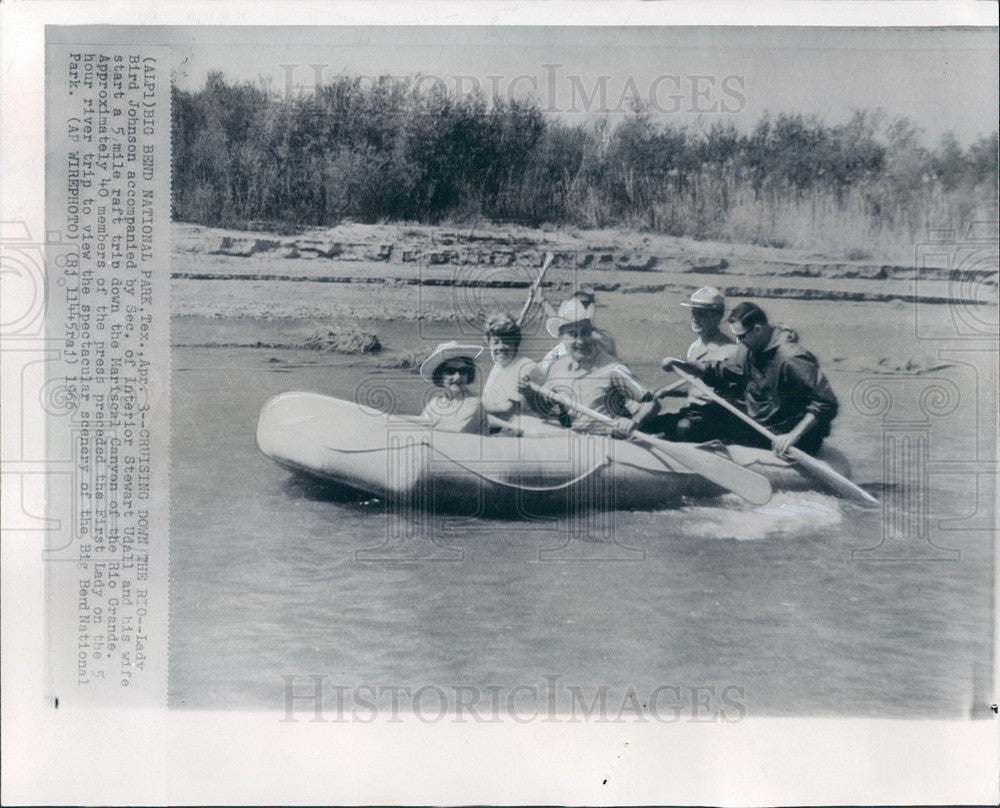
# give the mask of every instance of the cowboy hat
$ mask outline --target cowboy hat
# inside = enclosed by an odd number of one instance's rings
[[[563,302],[560,307],[557,316],[548,319],[546,323],[546,329],[551,336],[558,339],[560,335],[560,330],[564,325],[579,323],[585,321],[590,323],[592,311],[591,307],[585,307],[580,300],[573,298]]]

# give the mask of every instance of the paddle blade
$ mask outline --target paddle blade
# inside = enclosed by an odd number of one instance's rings
[[[880,505],[879,500],[869,494],[826,464],[818,459],[795,447],[791,447],[788,451],[789,455],[796,461],[802,470],[824,483],[831,489],[842,496],[871,505]]]
[[[770,501],[773,493],[770,481],[762,475],[715,454],[695,447],[651,438],[640,437],[643,442],[720,487],[735,493],[752,504],[762,505]]]

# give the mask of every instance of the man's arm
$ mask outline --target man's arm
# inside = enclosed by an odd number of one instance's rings
[[[552,387],[546,382],[547,375],[541,371],[540,366],[536,366],[533,371],[519,376],[517,389],[523,396],[530,409],[543,418],[549,418],[556,419],[565,426],[569,426],[569,418],[564,407],[548,398],[537,393],[532,388],[530,384],[534,383],[544,387]]]
[[[704,375],[707,369],[707,364],[693,360],[684,360],[673,357],[667,357],[662,361],[661,366],[664,371],[671,372],[676,368],[700,378]]]
[[[782,389],[792,391],[805,402],[805,412],[814,415],[816,420],[828,423],[836,417],[839,409],[839,402],[830,385],[828,380],[821,370],[818,362],[812,354],[803,351],[785,359],[782,371]]]
[[[789,448],[797,444],[801,438],[813,428],[819,421],[813,413],[807,412],[800,422],[790,432],[776,436],[772,443],[772,448],[775,454],[780,457],[784,456]]]
[[[827,379],[819,367],[818,361],[808,351],[786,358],[782,371],[782,389],[790,392],[805,402],[805,411],[802,418],[789,432],[778,436],[773,443],[773,449],[777,455],[784,455],[789,447],[797,444],[802,437],[822,424],[829,424],[838,413],[839,403]]]
[[[668,357],[663,360],[661,366],[665,372],[670,372],[675,368],[702,379],[706,384],[728,396],[739,395],[742,391],[746,381],[745,363],[748,355],[744,346],[736,346],[734,352],[725,359],[712,361],[683,360],[673,357]]]
[[[641,403],[638,409],[630,419],[634,425],[634,430],[640,430],[654,417],[659,414],[660,408],[660,401],[655,396],[646,401]]]
[[[624,364],[619,364],[614,368],[613,386],[626,401],[631,401],[632,405],[624,407],[631,415],[616,418],[616,426],[614,433],[616,437],[627,437],[637,430],[642,428],[650,420],[660,412],[660,400],[640,382]]]

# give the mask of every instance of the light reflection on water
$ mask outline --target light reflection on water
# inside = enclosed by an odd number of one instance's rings
[[[304,352],[175,348],[173,385],[172,518],[171,704],[177,707],[283,709],[283,674],[325,674],[339,684],[474,686],[536,684],[548,673],[573,684],[648,692],[661,685],[742,685],[748,715],[967,715],[988,674],[992,562],[988,533],[962,543],[962,563],[857,564],[850,551],[879,545],[882,515],[817,492],[779,493],[763,513],[731,495],[656,512],[615,512],[601,523],[605,536],[574,538],[571,518],[534,522],[414,514],[430,531],[386,546],[387,507],[368,494],[316,485],[293,477],[258,453],[253,442],[257,412],[267,397],[292,388],[348,397],[367,373]],[[840,429],[836,445],[855,460],[855,477],[864,483],[879,479],[869,426],[852,441]],[[940,495],[956,515],[971,511],[972,495],[957,487]],[[399,404],[415,410],[424,390],[416,375]]]

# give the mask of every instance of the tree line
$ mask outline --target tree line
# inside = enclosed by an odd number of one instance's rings
[[[707,127],[670,125],[639,107],[615,127],[605,119],[576,125],[542,111],[537,102],[452,94],[437,87],[422,92],[403,80],[340,77],[300,97],[284,97],[250,84],[230,84],[216,72],[199,92],[172,90],[172,213],[175,220],[236,228],[252,221],[327,227],[349,218],[355,221],[461,222],[482,219],[586,227],[622,226],[681,236],[797,247],[836,238],[864,246],[883,241],[912,243],[929,224],[961,227],[972,219],[997,217],[997,131],[963,149],[951,133],[932,148],[924,144],[921,131],[905,118],[890,118],[880,111],[860,110],[844,125],[828,125],[814,116],[791,114],[765,115],[749,133],[718,121]]]

